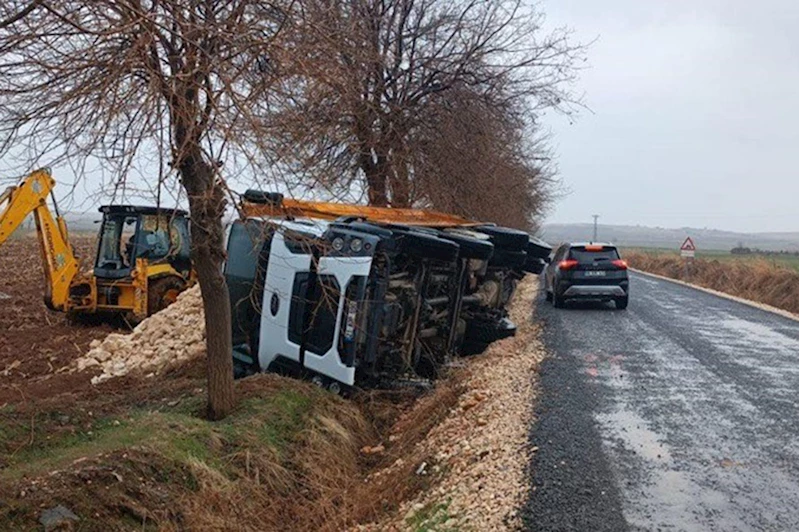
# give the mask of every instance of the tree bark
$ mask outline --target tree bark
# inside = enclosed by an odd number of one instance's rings
[[[197,153],[183,159],[179,170],[189,197],[191,220],[192,261],[197,274],[201,290],[205,317],[207,357],[207,384],[208,388],[207,417],[212,420],[221,420],[231,412],[235,402],[233,375],[231,327],[231,315],[228,288],[221,270],[225,254],[222,218],[226,204],[222,188],[216,180],[214,170]]]

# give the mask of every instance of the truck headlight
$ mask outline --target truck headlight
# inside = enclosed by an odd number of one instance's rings
[[[344,247],[344,239],[340,237],[337,237],[333,239],[332,244],[333,249],[337,251],[341,251]]]
[[[350,248],[353,252],[357,253],[361,251],[363,247],[363,242],[360,238],[356,238],[350,241]]]

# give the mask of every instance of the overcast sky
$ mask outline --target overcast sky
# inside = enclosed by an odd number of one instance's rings
[[[547,116],[564,186],[570,191],[552,210],[549,222],[590,222],[592,213],[600,214],[600,223],[633,224],[670,227],[692,226],[742,231],[799,231],[799,39],[799,3],[795,0],[542,0],[550,26],[570,26],[581,43],[597,39],[588,52],[589,66],[576,87],[592,111],[583,111],[573,125],[560,116]]]

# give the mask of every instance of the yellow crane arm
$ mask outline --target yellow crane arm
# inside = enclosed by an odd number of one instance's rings
[[[425,209],[397,208],[367,206],[300,200],[281,198],[279,202],[268,202],[264,203],[249,201],[245,197],[241,203],[242,212],[247,216],[288,217],[301,217],[332,220],[341,217],[354,217],[377,222],[436,227],[476,226],[481,223],[459,216]]]
[[[69,288],[80,268],[69,241],[66,223],[58,212],[54,196],[53,201],[57,216],[54,218],[46,202],[47,196],[52,194],[55,182],[48,169],[40,169],[31,173],[17,186],[8,189],[0,195],[0,247],[31,212],[34,216],[43,263],[43,267],[46,283],[44,303],[53,310],[66,310],[69,294]]]

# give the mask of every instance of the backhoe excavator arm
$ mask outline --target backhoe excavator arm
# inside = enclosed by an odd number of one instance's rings
[[[68,311],[69,288],[79,269],[79,265],[69,242],[66,224],[58,212],[54,196],[52,198],[56,214],[54,218],[46,202],[47,195],[52,195],[55,182],[47,168],[31,172],[18,186],[9,188],[0,195],[0,247],[32,212],[34,216],[43,262],[43,267],[46,283],[44,303],[52,310]]]

